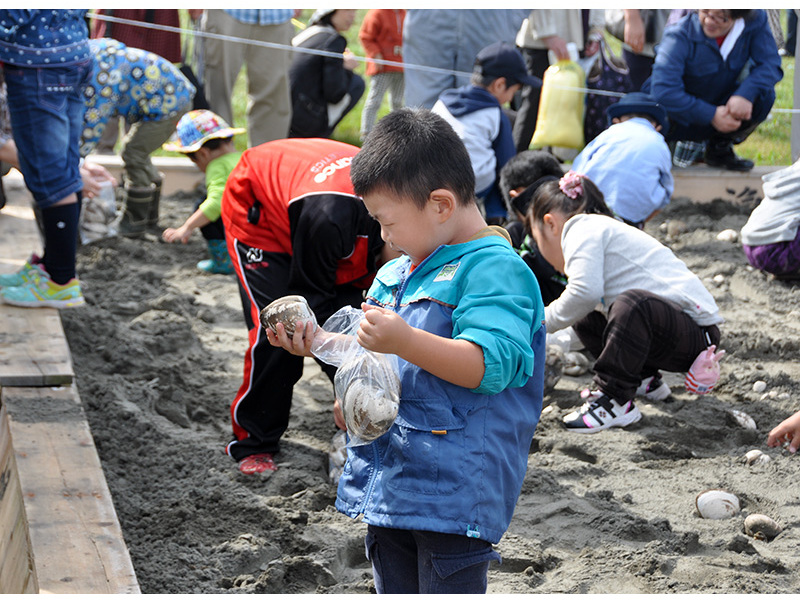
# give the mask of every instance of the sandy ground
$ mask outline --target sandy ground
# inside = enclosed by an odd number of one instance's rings
[[[666,374],[674,394],[663,403],[640,403],[644,419],[632,426],[591,435],[568,434],[560,425],[560,417],[578,404],[577,392],[590,382],[589,375],[562,379],[550,396],[531,448],[527,475],[511,527],[497,547],[504,561],[490,568],[490,593],[797,593],[800,589],[800,457],[764,446],[768,430],[797,409],[800,390],[800,287],[771,279],[748,267],[739,244],[716,240],[720,230],[741,228],[754,204],[697,204],[678,199],[647,230],[668,244],[707,284],[724,313],[722,379],[715,392],[700,399],[685,392],[681,375]],[[202,274],[194,264],[207,256],[199,234],[187,245],[167,245],[151,234],[143,242],[112,238],[81,247],[77,264],[88,304],[61,314],[74,359],[78,385],[140,584],[144,593],[373,593],[371,570],[363,551],[364,525],[334,510],[335,490],[327,478],[329,443],[335,432],[331,411],[332,387],[311,361],[295,392],[292,422],[284,439],[277,472],[265,478],[243,477],[222,450],[230,437],[229,404],[240,382],[246,333],[234,277]],[[711,488],[725,488],[740,497],[742,513],[727,520],[702,519],[694,509],[695,495]],[[768,543],[743,534],[745,515],[764,512],[780,523],[784,531]],[[181,194],[163,201],[161,225],[178,225],[191,211],[191,200]],[[768,464],[747,466],[742,455],[757,447],[772,457]],[[754,419],[757,429],[742,428],[730,412],[742,410]],[[765,381],[765,392],[753,391],[755,381]]]

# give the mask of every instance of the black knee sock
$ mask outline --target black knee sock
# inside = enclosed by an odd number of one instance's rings
[[[77,248],[78,225],[81,205],[80,200],[76,203],[49,207],[41,211],[44,234],[44,242],[45,252],[43,260],[44,266],[53,281],[58,284],[63,284],[75,277],[75,259]]]

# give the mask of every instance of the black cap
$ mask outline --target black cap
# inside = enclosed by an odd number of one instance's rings
[[[523,56],[516,47],[506,42],[501,41],[492,44],[482,49],[478,54],[475,61],[474,69],[484,76],[495,77],[504,77],[509,85],[519,84],[535,87],[541,87],[542,80],[529,74],[526,68]]]

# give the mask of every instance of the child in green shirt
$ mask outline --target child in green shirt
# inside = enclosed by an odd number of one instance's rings
[[[206,199],[196,205],[195,211],[180,227],[164,229],[162,237],[166,242],[187,242],[194,229],[199,228],[207,242],[211,258],[198,263],[198,268],[211,273],[226,274],[234,273],[226,246],[223,225],[220,218],[222,196],[228,176],[240,159],[241,153],[236,151],[233,141],[233,135],[246,132],[241,128],[232,128],[219,116],[209,110],[193,110],[183,116],[170,140],[163,145],[164,149],[185,154],[206,176]]]

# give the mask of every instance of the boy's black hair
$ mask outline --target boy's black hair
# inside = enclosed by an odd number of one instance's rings
[[[509,191],[522,187],[527,187],[544,176],[555,176],[559,178],[565,174],[561,165],[556,157],[550,153],[542,150],[526,150],[512,157],[501,169],[499,179],[499,187],[509,211],[517,210],[515,201],[510,196]],[[527,206],[519,212],[525,216]]]
[[[545,214],[557,211],[562,213],[568,218],[581,213],[606,215],[612,217],[616,217],[605,202],[603,194],[599,189],[587,176],[580,176],[583,193],[572,199],[562,191],[558,180],[547,182],[537,187],[528,209],[527,219],[530,226],[535,223],[541,223]]]
[[[446,189],[453,193],[460,205],[469,205],[476,202],[474,197],[475,179],[469,155],[464,144],[449,124],[440,116],[427,109],[404,108],[392,112],[378,122],[368,136],[362,148],[353,159],[351,166],[351,179],[356,194],[362,197],[374,191],[384,190],[414,202],[420,209],[425,207],[431,192],[437,189]]]

